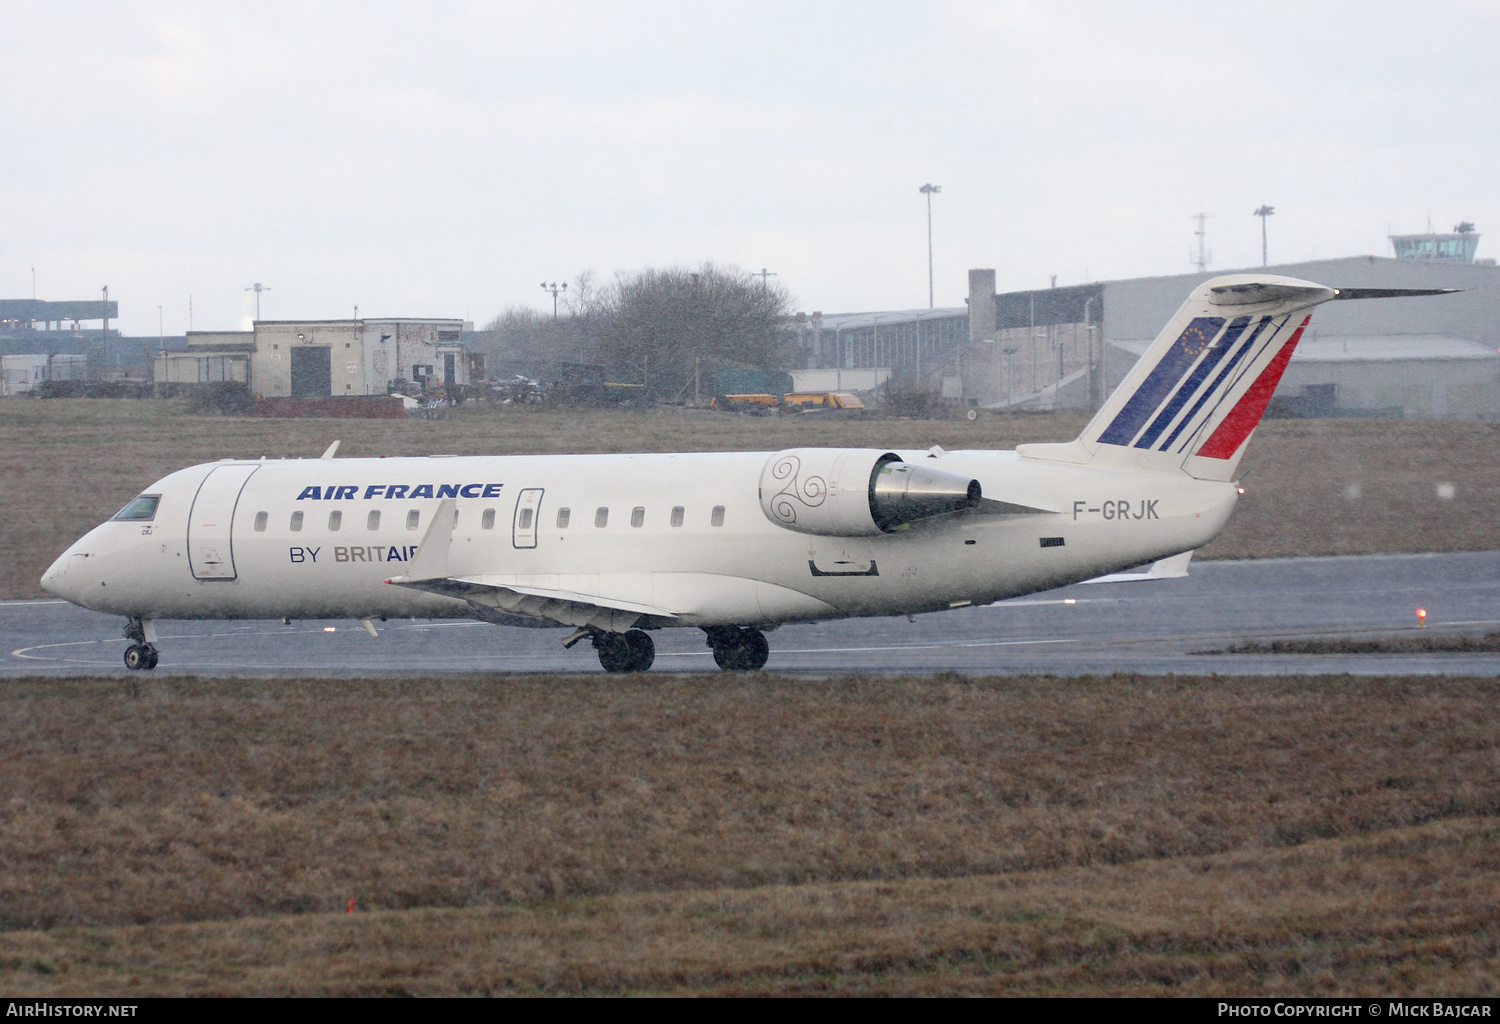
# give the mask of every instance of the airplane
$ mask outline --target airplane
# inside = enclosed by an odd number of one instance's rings
[[[58,557],[40,582],[47,591],[82,607],[127,616],[125,666],[143,671],[159,664],[155,619],[356,619],[374,636],[376,619],[470,617],[502,625],[574,627],[564,646],[589,640],[606,672],[645,672],[655,660],[654,630],[700,628],[721,669],[758,671],[769,659],[767,633],[783,623],[914,614],[981,605],[1156,563],[1181,576],[1189,554],[1222,531],[1239,497],[1236,468],[1316,305],[1335,299],[1442,294],[1452,289],[1341,289],[1274,275],[1241,273],[1200,283],[1076,440],[1020,445],[1014,452],[805,448],[774,452],[335,459],[336,441],[321,459],[225,460],[184,468],[159,480]]]

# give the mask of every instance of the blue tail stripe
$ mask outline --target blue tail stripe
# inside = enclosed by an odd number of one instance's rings
[[[1176,442],[1178,435],[1187,425],[1195,420],[1203,406],[1210,400],[1224,395],[1224,383],[1247,353],[1251,352],[1269,326],[1273,336],[1277,329],[1271,317],[1263,317],[1240,346],[1227,361],[1224,367],[1194,405],[1182,422],[1162,446],[1164,451]]]
[[[1129,446],[1142,426],[1187,373],[1199,356],[1223,327],[1226,319],[1218,317],[1199,317],[1193,319],[1125,404],[1120,412],[1098,438],[1101,443]]]
[[[1203,360],[1194,368],[1185,381],[1135,445],[1139,448],[1152,448],[1155,442],[1171,423],[1175,416],[1194,395],[1202,383],[1235,344],[1251,321],[1250,316],[1238,317],[1231,322],[1223,337],[1212,346]]]

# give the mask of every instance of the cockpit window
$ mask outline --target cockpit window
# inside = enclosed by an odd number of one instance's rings
[[[160,499],[160,495],[141,495],[131,501],[112,518],[113,521],[153,521]]]

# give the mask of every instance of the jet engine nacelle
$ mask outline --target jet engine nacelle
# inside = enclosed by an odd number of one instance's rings
[[[771,522],[797,532],[829,536],[869,536],[892,532],[912,522],[977,506],[982,498],[979,481],[919,464],[906,464],[896,454],[876,450],[808,448],[783,451],[769,458],[759,479],[762,509]]]

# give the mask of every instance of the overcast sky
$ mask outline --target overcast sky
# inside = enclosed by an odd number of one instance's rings
[[[109,284],[125,333],[154,334],[161,305],[167,334],[194,329],[238,328],[249,307],[246,286],[262,281],[265,319],[377,316],[465,317],[481,324],[511,304],[551,308],[538,283],[708,261],[773,271],[804,311],[925,307],[927,298],[925,182],[942,186],[932,203],[937,305],[961,305],[969,267],[996,267],[1000,290],[1189,271],[1196,212],[1206,212],[1213,270],[1260,264],[1260,222],[1250,211],[1268,202],[1272,262],[1390,252],[1386,235],[1477,222],[1481,256],[1499,254],[1500,5],[1493,1],[1408,3],[777,2],[609,3],[79,3],[2,0],[6,46],[0,68],[0,126],[8,148],[0,167],[0,297],[41,297],[87,300]]]

